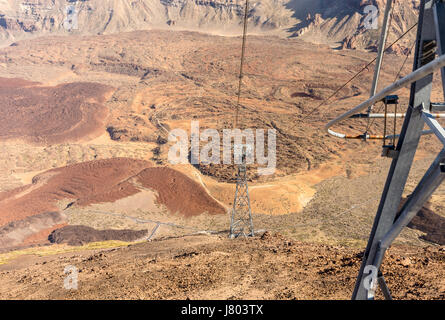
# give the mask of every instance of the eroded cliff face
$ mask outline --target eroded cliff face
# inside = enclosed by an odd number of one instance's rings
[[[419,11],[420,0],[413,0],[411,1],[395,1],[393,11],[390,20],[390,25],[388,38],[388,42],[393,42],[417,22]],[[369,2],[379,8],[379,26],[378,30],[367,30],[362,22],[358,27],[354,34],[345,37],[342,42],[343,48],[356,49],[363,49],[377,50],[377,40],[381,31],[382,22],[386,4],[386,1],[380,0],[375,0],[371,1],[362,1],[366,7]],[[411,32],[393,47],[390,51],[400,54],[406,54],[411,48],[416,35],[416,27]]]
[[[157,28],[163,28],[198,31],[231,35],[240,34],[244,8],[244,1],[235,0],[112,0],[85,0],[81,1],[51,0],[29,0],[18,1],[0,0],[0,40],[4,43],[26,38],[51,34],[105,34]],[[249,30],[254,33],[274,33],[284,36],[288,33],[286,29],[296,24],[296,19],[292,17],[293,12],[284,6],[285,0],[252,1],[249,16]],[[66,12],[69,5],[75,7],[76,12],[72,16],[77,18],[77,26],[67,23],[69,17]]]
[[[136,30],[161,29],[171,29],[197,31],[227,35],[239,35],[242,31],[242,24],[244,5],[244,0],[28,0],[0,0],[0,45],[8,45],[17,40],[53,34],[58,35],[81,34],[109,34]],[[380,27],[386,0],[255,0],[250,2],[249,23],[249,32],[256,34],[270,34],[286,37],[297,37],[310,42],[326,44],[337,47],[353,49],[372,49],[376,47],[380,30],[369,30],[364,27],[368,14],[364,11],[367,5],[375,5],[379,10]],[[395,5],[390,34],[395,38],[416,22],[420,0],[397,0]],[[407,48],[409,40],[404,40],[397,49],[401,52]],[[75,11],[70,16],[67,12],[68,6],[73,6]]]
[[[354,0],[338,1],[320,0],[316,1],[304,0],[292,0],[287,6],[298,12],[297,16],[300,22],[294,28],[294,32],[293,36],[299,37],[305,40],[318,43],[325,43],[342,48],[375,50],[376,49],[381,29],[386,4],[386,0]],[[388,40],[392,41],[402,34],[415,23],[417,22],[420,0],[402,1],[395,1],[392,15],[390,31]],[[366,22],[371,22],[372,13],[365,10],[368,5],[374,5],[378,10],[378,27],[376,30],[366,28]],[[415,36],[415,31],[413,31],[394,48],[394,52],[404,53],[410,45]],[[306,8],[306,14],[302,9]]]

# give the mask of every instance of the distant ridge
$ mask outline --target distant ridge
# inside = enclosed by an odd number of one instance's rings
[[[0,0],[0,46],[9,45],[18,40],[37,37],[52,34],[59,35],[80,34],[84,35],[117,33],[136,30],[165,29],[198,31],[229,36],[240,34],[244,4],[242,0],[79,0]],[[380,0],[251,0],[249,33],[275,35],[283,37],[297,37],[310,42],[325,44],[340,48],[359,49],[375,49],[378,37],[378,30],[367,30],[364,26],[365,17],[364,8],[370,4],[374,5],[383,13],[386,1]],[[394,35],[399,35],[415,22],[420,0],[398,0],[395,5],[393,23],[391,31]],[[66,18],[66,8],[69,4],[75,6],[78,13],[78,29],[68,31],[64,22]],[[407,48],[409,40],[401,43],[398,52]]]

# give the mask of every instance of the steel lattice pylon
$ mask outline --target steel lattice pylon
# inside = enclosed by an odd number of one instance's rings
[[[247,177],[246,173],[247,169],[246,164],[246,157],[248,150],[239,145],[235,146],[238,151],[242,151],[241,164],[238,164],[236,189],[232,212],[230,230],[230,238],[236,238],[240,236],[254,236],[254,232],[251,209],[247,181]],[[238,98],[233,129],[237,129],[239,124],[239,117],[240,101],[242,88],[243,70],[247,37],[247,30],[249,6],[249,0],[245,0],[244,20],[243,37],[241,57],[239,79]]]
[[[254,230],[249,196],[246,171],[247,171],[245,160],[244,156],[242,164],[238,165],[238,172],[236,188],[231,218],[230,235],[231,238],[236,238],[240,236],[254,236]]]

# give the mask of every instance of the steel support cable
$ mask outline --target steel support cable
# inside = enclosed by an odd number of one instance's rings
[[[409,51],[406,56],[402,65],[393,82],[393,83],[397,81],[399,78],[408,60],[411,55],[416,43],[416,41],[413,41],[413,43]],[[368,124],[367,129],[366,127],[365,133],[367,133],[370,129],[374,123],[376,118],[373,118],[368,114]],[[378,112],[380,112],[381,108],[380,107]],[[369,120],[372,118],[372,120],[370,123]],[[397,114],[397,112],[394,113]],[[397,117],[396,115],[395,117]]]
[[[237,99],[237,104],[235,114],[235,121],[233,125],[233,129],[234,129],[238,128],[239,116],[240,102],[242,89],[243,73],[245,57],[246,46],[247,36],[248,12],[249,10],[249,0],[246,0],[245,4],[245,8],[243,24],[243,33],[242,48],[240,65],[239,80]]]
[[[389,31],[392,25],[394,11],[396,0],[392,1],[393,0],[387,0],[385,11],[385,15],[383,23],[383,27],[380,41],[379,46],[378,55],[376,64],[374,77],[370,96],[372,97],[377,91],[381,69],[382,64],[384,60],[385,55],[385,51],[384,49],[386,45],[387,40]],[[372,112],[374,105],[373,105],[368,108],[368,116]],[[369,129],[370,125],[370,117],[367,120],[368,125],[367,126]],[[368,131],[368,128],[364,134],[366,135]],[[387,18],[389,13],[389,19]]]
[[[368,119],[367,128],[366,126],[365,134],[369,132],[369,131],[373,125],[376,119],[376,118],[371,115],[373,114],[367,114],[364,117]],[[377,114],[379,114],[384,106],[385,105],[381,105],[377,111],[376,115]],[[372,118],[372,122],[371,120]]]
[[[334,97],[343,89],[350,83],[358,77],[363,71],[368,70],[369,66],[371,66],[377,59],[377,57],[371,61],[344,84],[340,87],[331,95],[329,97],[325,99],[304,118],[300,121],[304,121],[322,107],[325,106],[330,105],[325,103],[327,102]],[[412,26],[403,34],[397,39],[387,47],[386,46],[385,52],[391,48],[396,44],[405,36],[419,24],[417,23]]]
[[[337,118],[331,121],[325,126],[325,130],[331,135],[338,138],[349,139],[361,139],[365,138],[370,139],[383,139],[383,136],[373,136],[363,137],[363,135],[359,136],[349,136],[345,134],[338,133],[330,129],[333,126],[367,108],[371,105],[383,99],[387,96],[413,83],[418,81],[440,69],[445,67],[445,55],[441,55],[440,57],[427,64],[382,90],[374,96]],[[432,134],[433,130],[428,130],[426,131],[422,131],[422,135]],[[389,139],[393,138],[392,135],[385,138]],[[444,116],[442,115],[435,115],[438,117]]]
[[[387,128],[387,123],[388,105],[389,104],[385,103],[385,110],[384,125],[383,138],[383,142],[384,146],[386,144]],[[365,138],[367,134],[365,131]]]
[[[394,116],[393,131],[393,146],[395,149],[396,145],[396,139],[397,123],[397,116],[398,107],[398,103],[396,103],[394,107],[395,108],[394,112]]]
[[[392,25],[393,18],[396,1],[392,2],[392,0],[387,0],[387,4],[386,4],[384,21],[379,47],[378,55],[376,64],[375,68],[375,72],[370,97],[372,97],[377,91],[382,63],[384,62],[385,52],[384,48],[386,45],[387,40],[389,31]],[[368,116],[367,123],[367,127],[364,133],[366,135],[368,131],[371,126],[371,120]],[[374,105],[373,105],[368,108],[368,115],[373,111]],[[387,15],[390,7],[389,21],[387,21]]]

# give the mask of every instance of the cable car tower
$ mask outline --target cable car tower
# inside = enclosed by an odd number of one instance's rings
[[[254,231],[252,215],[246,173],[247,173],[246,160],[246,151],[242,151],[242,163],[238,167],[238,172],[236,188],[235,195],[232,212],[230,231],[230,238],[236,238],[241,236],[248,237],[246,236],[254,237]]]
[[[445,0],[421,0],[415,51],[413,72],[378,93],[372,92],[371,98],[338,118],[331,121],[326,127],[327,132],[335,137],[347,139],[356,138],[390,140],[394,141],[392,146],[384,146],[383,155],[393,159],[363,259],[352,297],[355,300],[373,299],[375,287],[377,282],[386,299],[391,299],[391,295],[380,269],[386,251],[396,238],[415,216],[429,198],[445,179],[445,148],[440,152],[403,207],[399,210],[403,193],[419,142],[421,135],[435,134],[441,143],[445,145],[445,130],[437,121],[445,116],[445,103],[437,103],[431,102],[431,97],[433,82],[433,73],[441,68],[442,83],[445,99]],[[374,104],[383,101],[387,105],[398,102],[394,96],[390,96],[400,89],[411,84],[411,91],[409,104],[406,109],[406,113],[386,115],[368,113],[367,118],[385,118],[385,122],[389,116],[396,118],[405,118],[400,134],[377,136],[370,136],[366,133],[361,136],[351,136],[333,131],[332,126],[346,119],[353,118],[362,118],[367,116],[358,113],[363,110],[367,109],[371,111]],[[426,123],[430,130],[422,131]],[[391,6],[392,0],[388,0],[387,8]],[[375,275],[369,282],[373,270]]]
[[[249,236],[254,237],[254,231],[252,215],[247,180],[247,170],[246,159],[247,153],[253,152],[242,145],[234,145],[234,155],[237,151],[241,156],[241,163],[237,165],[237,182],[231,217],[230,232],[229,238],[236,238],[242,236],[246,237]],[[239,79],[239,85],[237,105],[235,113],[235,119],[233,127],[234,131],[238,129],[239,121],[239,112],[242,87],[243,71],[247,38],[247,29],[249,5],[249,0],[246,0],[245,3],[243,37]]]

